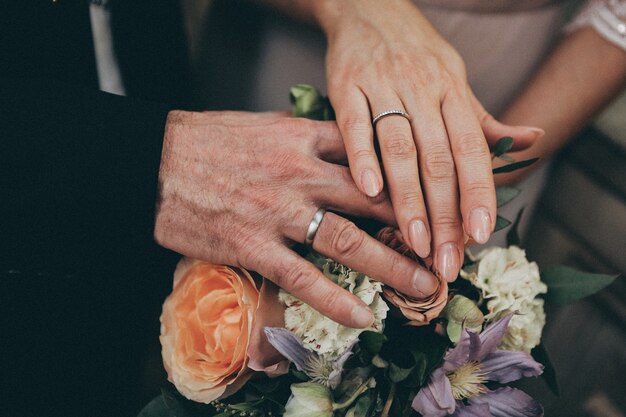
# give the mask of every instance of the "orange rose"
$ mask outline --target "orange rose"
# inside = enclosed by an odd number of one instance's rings
[[[161,318],[161,334],[162,356],[168,378],[185,397],[194,401],[207,403],[235,392],[244,385],[253,374],[247,366],[247,351],[253,324],[253,318],[259,302],[259,293],[251,276],[247,271],[185,258],[179,262],[174,275],[174,289],[164,303]]]
[[[417,326],[428,325],[433,318],[437,318],[447,303],[448,297],[448,286],[445,280],[439,278],[439,283],[435,292],[431,295],[423,299],[420,299],[403,294],[388,286],[383,286],[383,297],[390,303],[399,309],[404,316],[410,321],[406,324]],[[424,264],[428,265],[432,264],[431,259],[423,260],[418,258],[417,256],[406,244],[400,232],[396,229],[390,227],[386,227],[379,231],[377,238],[383,243],[402,254]]]

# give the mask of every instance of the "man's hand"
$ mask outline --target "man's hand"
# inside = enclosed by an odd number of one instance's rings
[[[183,254],[217,263],[239,266],[258,272],[336,321],[352,327],[366,327],[374,320],[371,312],[357,297],[338,287],[313,266],[288,247],[295,242],[304,242],[307,228],[318,208],[378,219],[395,225],[393,210],[386,195],[370,198],[361,193],[353,182],[348,168],[334,163],[347,160],[344,145],[335,123],[283,117],[273,113],[212,112],[200,113],[172,111],[167,120],[160,173],[160,192],[155,225],[155,238],[159,244]],[[426,297],[436,290],[437,278],[413,261],[388,248],[339,215],[329,212],[323,218],[312,246],[316,251],[415,297]]]

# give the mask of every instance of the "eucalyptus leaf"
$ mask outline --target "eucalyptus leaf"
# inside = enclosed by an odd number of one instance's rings
[[[515,162],[515,159],[514,159],[510,156],[508,154],[505,154],[498,156],[498,158],[507,162],[511,163]]]
[[[384,334],[372,331],[363,331],[359,336],[359,344],[360,348],[368,352],[373,356],[377,355],[381,350],[384,344],[388,340]]]
[[[521,240],[519,234],[519,227],[524,211],[523,207],[518,213],[514,222],[506,237],[508,247],[509,246],[515,245],[520,247]]]
[[[511,201],[520,194],[520,190],[510,187],[502,186],[498,186],[500,187],[496,187],[497,207],[501,207],[505,205]]]
[[[414,365],[408,368],[404,368],[399,366],[392,362],[387,370],[387,375],[389,379],[392,383],[397,383],[402,381],[406,379],[411,373],[415,367]]]
[[[505,228],[511,224],[511,221],[508,220],[498,215],[496,219],[496,223],[495,227],[494,232],[496,232]]]
[[[496,174],[512,172],[529,166],[533,164],[539,160],[539,158],[533,158],[526,160],[517,162],[499,167],[493,169],[493,174]]]
[[[346,413],[345,417],[364,417],[368,416],[372,403],[371,397],[368,395],[363,395],[358,399],[353,407]]]
[[[162,395],[159,395],[147,404],[140,412],[137,417],[175,417],[175,414],[167,406]]]
[[[548,287],[548,292],[546,298],[547,302],[558,304],[567,304],[596,293],[611,284],[619,275],[613,275],[589,273],[584,272],[565,266],[556,266],[545,269],[541,273],[541,277]]]
[[[547,350],[542,343],[534,348],[531,352],[531,356],[538,362],[544,365],[544,371],[542,377],[545,381],[549,389],[558,397],[560,397],[560,387],[558,381],[556,370],[552,362]]]
[[[193,417],[194,413],[190,409],[189,405],[192,401],[187,400],[178,394],[170,390],[166,389],[161,389],[162,395],[165,404],[170,411],[172,416],[177,417]]]
[[[493,150],[494,156],[499,157],[512,149],[514,142],[513,138],[511,137],[501,137],[496,143]]]

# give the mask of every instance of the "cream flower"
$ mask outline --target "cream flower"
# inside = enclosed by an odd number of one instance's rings
[[[540,343],[542,331],[546,321],[546,316],[544,310],[544,299],[536,299],[527,305],[524,311],[519,314],[514,315],[511,320],[507,331],[499,347],[506,350],[530,352],[536,346]]]
[[[339,324],[331,320],[287,292],[280,290],[280,300],[286,305],[285,316],[285,327],[302,339],[304,346],[316,352],[329,358],[335,358],[340,355],[354,343],[362,331],[367,330],[383,332],[383,320],[387,317],[388,306],[381,297],[382,289],[382,284],[361,273],[355,271],[329,259],[316,255],[309,255],[309,259],[320,268],[326,276],[341,287],[354,294],[370,307],[375,319],[371,327],[364,329],[354,329]]]
[[[483,296],[487,301],[488,314],[484,317],[491,322],[507,312],[519,313],[511,320],[509,328],[500,347],[504,349],[529,351],[539,343],[542,329],[545,323],[545,314],[543,310],[543,300],[537,299],[537,295],[547,293],[547,287],[541,280],[537,264],[526,259],[525,251],[515,246],[507,248],[491,248],[479,253],[476,257],[477,263],[468,269],[461,271],[461,276],[469,281],[481,291]]]

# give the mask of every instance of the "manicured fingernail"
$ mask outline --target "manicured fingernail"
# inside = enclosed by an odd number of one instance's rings
[[[482,244],[486,243],[489,239],[492,230],[491,219],[490,215],[487,209],[482,207],[471,210],[469,221],[470,225],[470,232],[472,237],[477,243]]]
[[[365,328],[370,326],[374,321],[374,317],[370,309],[364,305],[359,304],[353,308],[351,315],[352,321],[354,325],[358,328]]]
[[[424,258],[428,256],[430,252],[430,235],[426,227],[425,223],[421,220],[413,220],[409,226],[409,238],[413,249],[419,257]]]
[[[446,243],[441,245],[437,254],[437,269],[443,279],[449,282],[454,281],[457,277],[460,268],[459,261],[459,254],[457,245],[454,243]]]
[[[380,187],[378,179],[376,175],[373,170],[367,168],[362,171],[361,177],[361,183],[364,190],[366,194],[370,197],[376,197],[380,192]]]
[[[545,130],[535,127],[529,127],[528,129],[535,134],[535,139],[538,139],[544,136],[545,134]]]
[[[412,285],[415,290],[419,293],[418,296],[420,298],[426,298],[433,294],[436,290],[438,285],[438,281],[436,277],[426,269],[419,267],[415,272],[413,276]]]

